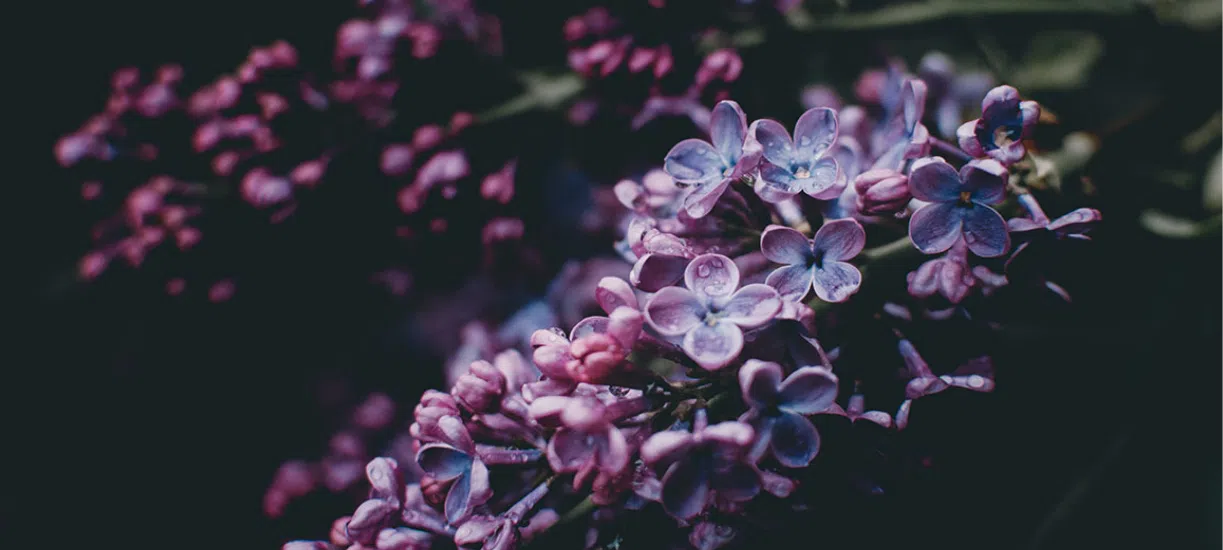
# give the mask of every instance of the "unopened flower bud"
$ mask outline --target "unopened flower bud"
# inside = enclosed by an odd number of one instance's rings
[[[858,175],[853,182],[858,195],[858,209],[865,214],[874,215],[889,213],[895,213],[903,210],[912,198],[908,183],[908,177],[894,170],[888,169],[873,169]]]
[[[505,379],[501,372],[488,362],[483,360],[471,363],[468,372],[460,376],[451,390],[451,394],[460,405],[473,413],[492,412],[505,391]]]
[[[596,384],[604,381],[625,358],[626,352],[615,339],[606,334],[596,333],[578,338],[569,346],[569,354],[572,358],[566,365],[566,370],[570,378],[577,381]]]

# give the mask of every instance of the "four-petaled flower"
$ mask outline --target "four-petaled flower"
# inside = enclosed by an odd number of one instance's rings
[[[686,287],[665,287],[647,300],[644,313],[648,323],[664,337],[682,337],[682,347],[686,354],[705,369],[713,370],[726,366],[738,356],[745,342],[742,329],[761,326],[774,318],[782,309],[782,301],[776,289],[764,284],[749,284],[739,290],[740,271],[730,258],[719,254],[704,254],[693,259],[685,269],[684,278]]]
[[[820,436],[815,427],[805,416],[826,411],[836,402],[838,380],[835,375],[823,367],[803,367],[796,370],[782,381],[783,369],[776,363],[752,359],[746,362],[739,372],[739,379],[744,401],[750,408],[738,419],[752,426],[756,434],[756,440],[751,455],[758,460],[768,451],[785,467],[798,468],[807,466],[820,450]]]
[[[569,396],[543,396],[532,402],[530,409],[531,416],[541,425],[556,430],[547,447],[547,459],[555,472],[576,472],[580,470],[598,470],[608,474],[618,474],[628,466],[630,450],[626,438],[614,424],[618,417],[616,407],[610,407],[595,396],[590,394]]]
[[[743,150],[748,134],[745,114],[737,103],[732,101],[721,101],[713,108],[709,130],[712,143],[696,139],[688,139],[680,142],[669,151],[664,160],[664,171],[677,182],[692,185],[693,189],[684,199],[684,208],[690,217],[699,218],[708,214],[731,182],[752,173],[759,163],[759,153]]]
[[[438,420],[437,425],[446,436],[446,443],[433,443],[422,445],[416,456],[417,463],[424,472],[437,481],[453,481],[444,503],[444,514],[448,523],[453,525],[466,518],[474,507],[484,503],[492,496],[487,467],[477,454],[475,444],[461,420],[454,416],[446,416]]]
[[[752,499],[760,491],[760,477],[755,468],[743,462],[756,436],[749,424],[733,421],[707,426],[703,408],[697,413],[692,432],[673,430],[656,433],[642,445],[640,452],[642,459],[648,466],[667,469],[662,479],[661,502],[668,513],[677,518],[689,519],[701,513],[712,500],[715,492],[721,497],[734,502],[740,502]]]
[[[1004,198],[1008,172],[1003,165],[993,159],[981,159],[968,162],[958,173],[952,166],[939,157],[918,159],[914,164],[908,177],[913,197],[931,203],[921,207],[912,215],[909,225],[909,235],[915,246],[926,255],[947,251],[962,236],[971,252],[981,257],[996,257],[1006,253],[1010,243],[1006,222],[999,213],[987,205],[998,203]]]
[[[956,133],[960,147],[971,156],[979,158],[987,156],[1007,165],[1014,163],[1024,158],[1026,151],[1022,140],[1028,138],[1040,115],[1041,110],[1039,104],[1034,101],[1021,101],[1018,91],[1010,86],[1004,85],[991,89],[982,100],[982,118],[969,121],[960,126]]]
[[[816,233],[814,239],[809,239],[799,231],[784,226],[774,225],[767,227],[761,237],[761,249],[765,257],[774,262],[788,265],[772,271],[766,280],[766,284],[777,289],[783,299],[794,302],[801,301],[812,287],[820,299],[829,302],[841,302],[857,291],[861,282],[861,274],[858,269],[846,261],[856,256],[862,249],[865,243],[865,231],[857,221],[849,218],[828,221]]]
[[[840,174],[837,161],[829,152],[838,135],[837,113],[833,109],[822,107],[806,111],[795,124],[793,140],[784,126],[774,120],[764,119],[752,123],[751,133],[760,145],[765,161],[760,164],[760,177],[762,184],[756,188],[762,199],[772,202],[777,202],[793,196],[802,191],[817,199],[830,199],[839,194],[838,185]]]

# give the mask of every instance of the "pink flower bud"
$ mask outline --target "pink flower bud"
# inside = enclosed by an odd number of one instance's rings
[[[505,378],[493,365],[486,361],[474,361],[467,372],[459,377],[451,392],[457,402],[469,411],[476,413],[493,412],[500,399],[505,393]]]
[[[384,147],[381,157],[380,166],[383,173],[389,176],[400,176],[406,173],[410,167],[413,156],[411,147],[406,144],[392,144]]]
[[[398,512],[398,508],[395,504],[382,499],[369,499],[360,505],[354,512],[345,529],[347,537],[352,540],[366,544],[372,544],[378,533]]]
[[[909,293],[915,297],[924,298],[940,293],[953,304],[957,304],[967,296],[976,282],[975,278],[970,271],[966,262],[952,254],[925,262],[914,271],[908,274],[907,279]]]
[[[80,263],[78,270],[80,277],[86,280],[91,280],[97,277],[105,270],[109,263],[109,259],[105,254],[98,252],[91,252],[83,257]]]
[[[622,363],[628,352],[613,338],[606,334],[594,333],[573,341],[568,350],[572,359],[566,362],[565,368],[570,378],[577,381],[596,384],[604,382],[609,375]]]
[[[394,401],[387,395],[383,393],[375,393],[368,396],[362,404],[353,413],[353,425],[368,430],[379,430],[389,425],[394,419],[396,407]]]
[[[857,176],[853,182],[858,195],[858,209],[865,214],[872,215],[898,212],[904,209],[912,198],[908,185],[908,177],[894,170],[886,169],[872,169]]]
[[[329,536],[332,543],[341,546],[347,546],[353,543],[346,534],[346,527],[352,516],[344,516],[337,519],[333,522]]]

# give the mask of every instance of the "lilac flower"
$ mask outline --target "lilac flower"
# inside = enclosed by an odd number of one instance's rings
[[[1011,234],[1022,240],[1012,253],[1011,260],[1036,240],[1041,238],[1091,240],[1087,233],[1102,219],[1102,215],[1098,210],[1089,208],[1080,208],[1070,212],[1054,220],[1050,220],[1032,194],[1021,194],[1018,198],[1020,204],[1028,210],[1030,218],[1013,218],[1006,221]]]
[[[927,92],[925,83],[918,79],[906,78],[902,84],[899,98],[900,108],[886,125],[882,131],[875,133],[875,150],[881,153],[872,168],[898,170],[902,168],[904,160],[926,156],[930,149],[930,138],[928,130],[921,122],[924,112]]]
[[[865,231],[859,223],[851,218],[828,221],[816,233],[814,239],[809,240],[799,231],[783,226],[774,225],[767,228],[761,236],[761,248],[765,257],[774,262],[788,265],[775,270],[767,277],[766,284],[777,289],[782,298],[788,301],[801,301],[812,287],[820,299],[829,302],[841,302],[857,291],[861,281],[861,274],[858,269],[846,261],[856,256],[862,249],[865,243]]]
[[[865,398],[859,389],[859,385],[855,383],[855,389],[849,400],[848,405],[843,409],[838,405],[834,404],[829,407],[829,412],[832,414],[843,416],[855,424],[860,421],[864,421],[873,423],[884,428],[890,428],[892,425],[892,418],[890,414],[876,410],[866,410],[865,405]]]
[[[705,254],[693,259],[686,268],[684,275],[686,287],[665,287],[648,299],[644,309],[646,320],[657,332],[667,337],[682,337],[682,347],[686,354],[705,369],[715,370],[727,365],[737,357],[743,346],[743,328],[755,328],[768,322],[781,310],[782,302],[776,290],[764,284],[751,284],[739,289],[739,269],[728,257],[718,254]]]
[[[1040,115],[1040,106],[1034,101],[1021,101],[1018,91],[1010,86],[1004,85],[991,89],[982,100],[982,114],[981,118],[966,122],[957,129],[957,137],[961,148],[970,155],[977,158],[988,156],[1005,165],[1009,165],[1022,159],[1027,152],[1021,140],[1029,137]]]
[[[829,152],[838,135],[837,113],[833,109],[822,107],[806,111],[795,124],[793,141],[786,128],[776,121],[768,119],[757,120],[751,126],[751,134],[761,146],[765,161],[761,165],[760,178],[763,182],[761,198],[770,202],[777,202],[793,196],[801,191],[815,198],[830,199],[837,195],[829,192],[838,184],[840,173],[837,161]]]
[[[574,472],[585,469],[595,469],[610,475],[620,474],[628,465],[630,451],[627,439],[614,424],[621,419],[644,412],[649,402],[641,396],[628,399],[616,399],[607,404],[592,395],[578,395],[573,397],[547,396],[538,398],[531,405],[531,416],[543,426],[557,429],[547,447],[547,459],[555,472]]]
[[[953,304],[958,304],[969,294],[976,282],[967,260],[967,244],[961,239],[956,241],[944,256],[924,262],[914,271],[907,275],[908,293],[917,298],[927,298],[939,293]]]
[[[642,445],[640,452],[642,459],[648,466],[667,469],[662,479],[661,502],[668,513],[679,519],[689,519],[701,513],[713,499],[715,494],[734,502],[750,500],[760,491],[759,473],[751,466],[743,462],[756,437],[750,425],[740,422],[723,422],[708,427],[704,409],[698,411],[691,433],[675,430],[656,433]]]
[[[684,208],[692,218],[699,218],[708,214],[731,182],[750,174],[759,163],[759,155],[743,149],[748,134],[745,114],[737,103],[732,101],[722,101],[715,106],[711,115],[710,134],[712,143],[696,139],[687,139],[674,146],[666,156],[664,162],[664,171],[678,182],[694,185],[694,190],[684,198]]]
[[[557,329],[536,331],[532,336],[531,343],[534,348],[533,359],[541,371],[551,382],[547,385],[568,384],[572,390],[572,384],[577,382],[602,383],[610,381],[617,374],[616,369],[621,365],[640,335],[644,320],[643,314],[635,309],[636,301],[631,292],[626,296],[610,289],[598,299],[609,306],[624,300],[625,305],[617,306],[609,317],[594,316],[584,319],[574,326],[568,339]],[[556,394],[551,392],[541,393],[533,392],[535,396]],[[634,299],[630,306],[627,300],[630,295]],[[536,384],[531,384],[534,390],[542,389]]]
[[[908,339],[901,339],[898,344],[898,349],[904,360],[911,378],[905,389],[905,399],[895,417],[897,429],[903,429],[907,426],[913,401],[920,398],[940,393],[952,387],[956,387],[983,393],[992,392],[995,386],[992,362],[989,357],[981,357],[970,361],[962,365],[950,374],[935,376],[926,362]]]
[[[823,412],[834,404],[837,393],[837,377],[823,367],[803,367],[796,370],[782,381],[783,371],[779,364],[752,359],[747,361],[739,372],[739,381],[744,401],[750,409],[738,419],[752,426],[757,436],[751,455],[758,460],[768,451],[785,467],[798,468],[807,466],[820,450],[820,436],[813,424],[804,416]]]
[[[909,235],[916,247],[926,255],[946,251],[962,236],[971,252],[982,257],[997,257],[1006,252],[1010,243],[1005,221],[999,213],[987,205],[998,203],[1004,198],[1008,171],[1003,165],[991,159],[980,159],[969,162],[957,174],[954,168],[939,157],[918,159],[914,164],[908,178],[914,198],[931,203],[918,209],[909,220]]]
[[[869,170],[858,175],[854,180],[854,189],[858,195],[856,205],[861,214],[874,215],[896,213],[904,210],[912,198],[909,188],[907,176],[895,170],[883,168]]]
[[[446,416],[438,420],[438,426],[446,436],[447,443],[431,443],[421,446],[416,458],[419,466],[424,472],[437,481],[453,481],[445,500],[444,513],[448,523],[454,524],[466,518],[474,507],[484,503],[492,496],[488,468],[477,453],[474,442],[458,417]]]
[[[479,547],[485,550],[513,550],[527,534],[520,530],[520,526],[529,511],[537,505],[550,490],[549,482],[545,482],[537,486],[524,496],[504,513],[498,516],[481,515],[472,517],[459,526],[454,535],[455,545],[462,548]]]

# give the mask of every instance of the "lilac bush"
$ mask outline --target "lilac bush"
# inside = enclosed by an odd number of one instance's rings
[[[726,99],[709,105],[708,141],[692,137],[657,155],[660,168],[614,186],[622,211],[616,276],[585,277],[603,257],[559,276],[549,294],[565,298],[533,303],[500,327],[481,328],[456,353],[449,391],[427,391],[416,406],[410,427],[386,456],[369,460],[364,472],[371,487],[367,500],[337,523],[328,540],[289,542],[284,549],[416,549],[444,543],[464,548],[506,549],[523,547],[570,527],[587,532],[587,548],[596,547],[626,514],[668,515],[683,544],[715,549],[732,542],[771,509],[802,509],[814,497],[806,488],[829,448],[861,444],[823,435],[836,422],[893,437],[924,420],[925,402],[944,392],[992,392],[997,384],[992,361],[948,320],[975,321],[977,289],[982,300],[1010,283],[1009,260],[1020,251],[1056,238],[1082,238],[1101,213],[1083,208],[1051,220],[1024,181],[1036,144],[1028,141],[1039,107],[1005,85],[986,92],[980,120],[958,121],[961,85],[953,68],[933,57],[921,72],[940,79],[934,100],[926,82],[897,64],[860,80],[859,95],[868,105],[845,104],[829,90],[809,96],[833,104],[812,106],[793,123],[749,119],[738,103]],[[666,71],[665,52],[605,38],[569,58],[585,74],[611,74],[626,62],[630,71]],[[866,317],[890,325],[889,363],[867,362],[853,334]],[[614,32],[607,13],[590,13],[566,27],[572,39]],[[301,494],[309,485],[303,465],[295,463],[272,484],[275,494]],[[919,350],[934,340],[954,343],[932,365]],[[926,123],[941,133],[961,122],[959,146],[933,136]],[[594,305],[606,314],[563,320]],[[923,336],[905,334],[920,320]]]

